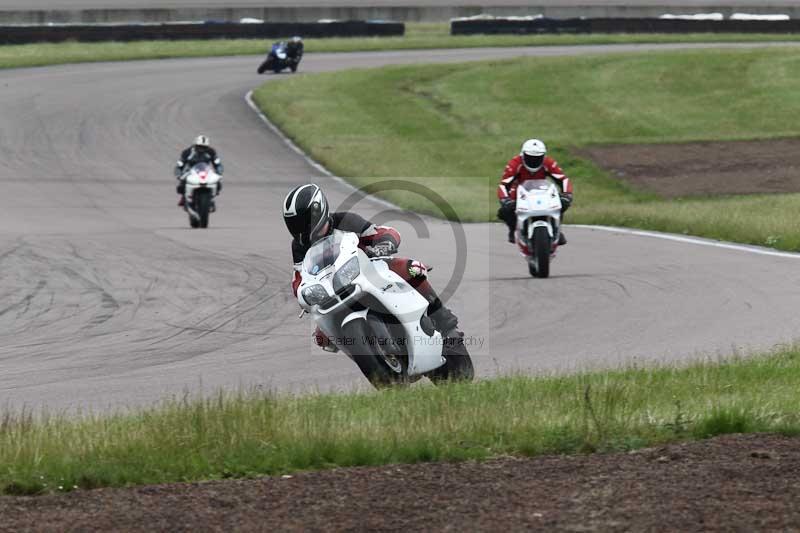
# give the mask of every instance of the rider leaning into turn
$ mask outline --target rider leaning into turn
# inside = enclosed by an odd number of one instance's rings
[[[304,51],[304,44],[302,38],[298,36],[293,36],[286,44],[286,48],[287,56],[294,64],[298,64],[302,58]]]
[[[359,246],[369,257],[385,258],[389,268],[417,290],[428,302],[428,315],[442,336],[457,343],[463,335],[457,330],[458,319],[441,301],[427,279],[427,267],[420,262],[401,257],[388,257],[397,252],[401,240],[399,232],[389,226],[377,226],[355,213],[343,212],[330,213],[328,201],[319,186],[311,183],[294,188],[285,198],[283,208],[284,221],[293,238],[291,245],[294,265],[292,288],[295,298],[302,279],[300,274],[305,254],[314,243],[336,230],[356,233],[360,237]],[[336,351],[336,347],[318,327],[314,332],[315,342],[324,349]]]
[[[557,183],[561,191],[562,217],[572,203],[573,197],[573,189],[570,181],[554,159],[547,156],[546,145],[539,139],[529,139],[523,143],[520,154],[511,159],[506,166],[497,190],[500,207],[498,211],[498,218],[504,221],[509,228],[508,239],[510,243],[515,243],[516,217],[516,203],[517,187],[522,183],[529,180],[551,178]],[[562,230],[559,234],[559,245],[563,245],[567,242]]]
[[[176,188],[176,192],[180,195],[178,206],[184,206],[185,180],[186,173],[195,165],[201,163],[207,163],[213,165],[216,172],[221,178],[224,168],[222,162],[215,149],[210,146],[210,139],[204,135],[198,135],[191,146],[182,151],[174,169],[174,173],[179,182]],[[221,193],[222,187],[222,180],[220,180],[218,185],[217,194]]]

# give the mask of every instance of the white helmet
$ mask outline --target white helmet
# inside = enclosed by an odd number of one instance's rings
[[[522,156],[524,166],[531,172],[535,172],[541,168],[547,151],[544,143],[538,139],[528,139],[522,146],[520,155]]]
[[[207,136],[203,135],[199,135],[201,136],[196,137],[194,141],[194,146],[210,147],[210,140]]]

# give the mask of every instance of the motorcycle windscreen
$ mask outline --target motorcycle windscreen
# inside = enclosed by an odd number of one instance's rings
[[[337,232],[320,240],[311,247],[306,253],[303,264],[303,269],[312,275],[316,275],[324,269],[334,264],[340,253],[342,234]]]
[[[520,188],[527,190],[525,191],[543,190],[547,190],[551,183],[549,180],[543,179],[534,179],[532,180],[527,180],[520,184]]]

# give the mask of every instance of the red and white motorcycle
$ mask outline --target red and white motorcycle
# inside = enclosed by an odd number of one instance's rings
[[[473,365],[465,345],[454,346],[436,330],[427,314],[428,301],[391,269],[383,258],[369,258],[359,247],[359,238],[355,233],[337,231],[314,244],[306,253],[301,270],[302,281],[297,290],[298,301],[304,312],[311,315],[322,332],[355,363],[374,386],[379,387],[412,382],[426,376],[436,382],[446,380],[471,380],[474,375]]]
[[[189,223],[192,228],[208,228],[209,215],[216,210],[214,199],[221,189],[221,182],[222,178],[215,170],[213,166],[207,163],[197,163],[182,177],[185,181],[184,208],[189,216]]]
[[[550,261],[555,258],[560,232],[562,203],[560,197],[560,191],[556,183],[549,179],[524,181],[517,189],[516,211],[517,221],[516,240],[521,253],[528,261],[529,272],[533,277],[548,278],[550,271]]]

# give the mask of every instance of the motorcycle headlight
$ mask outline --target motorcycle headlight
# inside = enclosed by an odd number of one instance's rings
[[[334,292],[338,292],[343,288],[351,284],[354,279],[357,278],[360,273],[360,267],[358,257],[353,257],[342,266],[335,274],[333,280],[333,284]]]
[[[319,284],[316,284],[309,287],[305,288],[302,292],[303,299],[310,305],[317,305],[329,297],[328,293],[323,286]]]

